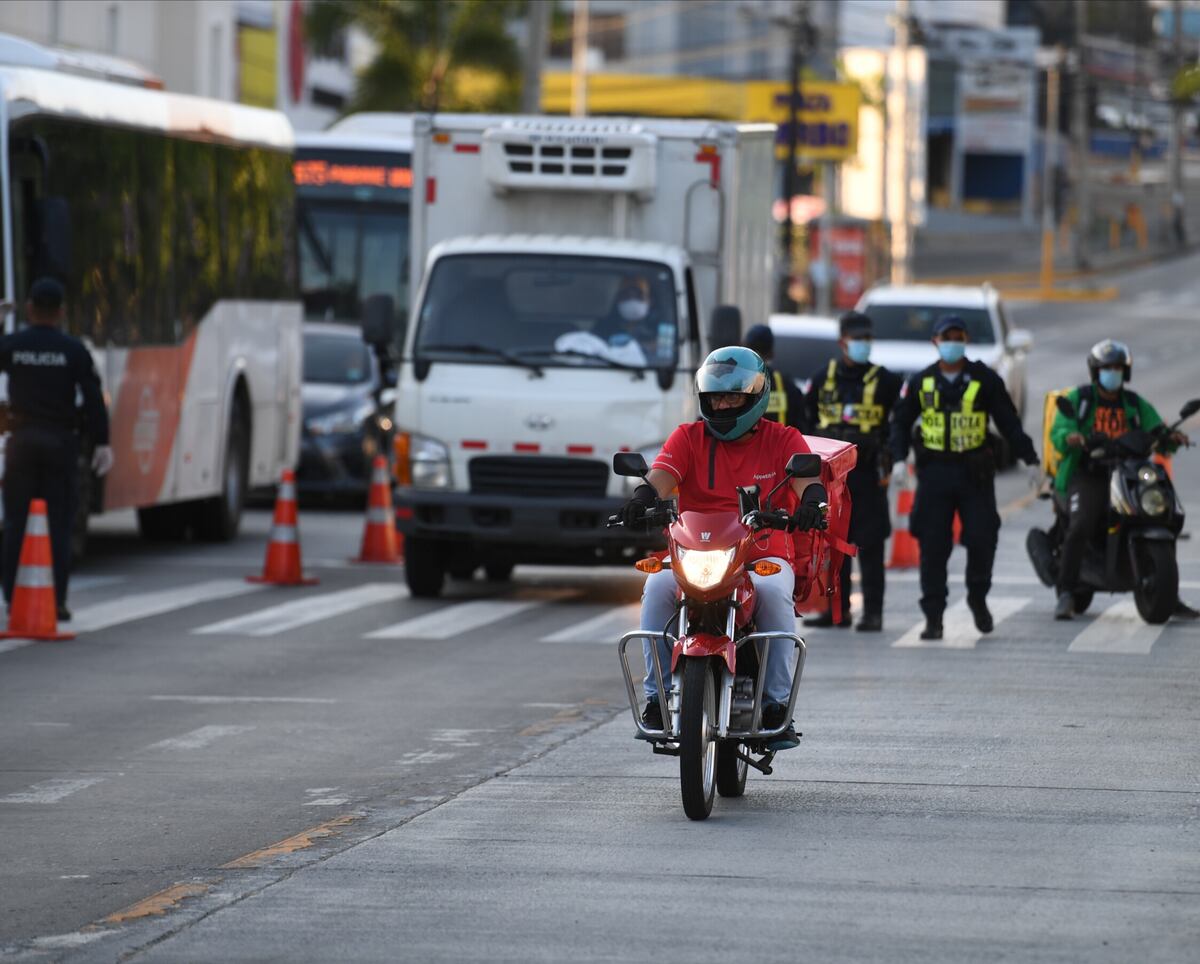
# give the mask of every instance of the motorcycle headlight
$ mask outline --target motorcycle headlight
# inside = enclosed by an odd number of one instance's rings
[[[1164,514],[1168,508],[1168,500],[1162,488],[1157,485],[1143,489],[1140,494],[1139,500],[1142,511],[1148,515],[1155,516]]]
[[[305,426],[312,435],[328,435],[353,434],[360,430],[362,423],[368,419],[374,411],[374,404],[366,400],[353,408],[341,410],[307,420]]]
[[[1157,470],[1153,465],[1145,464],[1138,469],[1137,476],[1142,483],[1151,484],[1157,482],[1159,477]]]
[[[398,482],[402,485],[411,485],[418,488],[447,488],[452,483],[448,448],[438,440],[415,433],[401,432],[393,438],[397,460],[396,473]]]
[[[736,547],[725,550],[689,550],[677,548],[677,562],[688,582],[699,589],[711,588],[724,580],[736,552]]]

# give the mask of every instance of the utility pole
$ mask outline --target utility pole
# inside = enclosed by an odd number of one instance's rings
[[[1176,248],[1186,245],[1186,225],[1183,168],[1183,105],[1172,89],[1171,100],[1172,125],[1168,174],[1170,203],[1172,215],[1172,234]],[[1172,83],[1182,67],[1182,25],[1183,13],[1181,0],[1172,0],[1172,49],[1169,75]]]
[[[789,76],[790,81],[786,159],[783,180],[784,217],[781,228],[780,243],[780,286],[778,305],[781,312],[792,312],[796,307],[790,292],[793,264],[793,243],[794,227],[792,213],[792,202],[797,189],[798,130],[802,96],[801,75],[804,59],[804,46],[806,39],[806,0],[794,0],[789,24],[790,39]]]
[[[530,0],[528,5],[527,24],[527,44],[525,52],[520,110],[525,114],[534,114],[540,112],[541,98],[541,76],[546,50],[548,23],[552,5],[550,0]]]
[[[1056,224],[1055,209],[1055,164],[1057,157],[1060,83],[1063,52],[1061,47],[1056,47],[1053,62],[1049,67],[1047,73],[1046,119],[1043,142],[1042,219],[1042,241],[1040,286],[1043,291],[1049,291],[1054,285],[1054,253]]]
[[[588,0],[575,0],[573,22],[572,75],[571,115],[579,117],[587,115],[587,64],[589,20]]]
[[[1074,16],[1076,53],[1072,111],[1072,137],[1074,152],[1074,186],[1075,232],[1075,265],[1081,269],[1089,268],[1088,241],[1090,233],[1090,203],[1088,179],[1088,160],[1090,149],[1090,126],[1085,49],[1086,17],[1087,0],[1074,0]]]
[[[898,216],[892,224],[891,250],[892,256],[892,283],[898,285],[910,284],[912,276],[911,251],[912,230],[910,153],[911,147],[911,127],[909,115],[909,86],[910,6],[909,0],[897,0],[895,25],[896,37],[895,45],[900,59],[899,98],[900,142],[901,146],[898,184],[899,194]]]
[[[828,315],[833,313],[833,294],[835,277],[832,257],[835,209],[837,204],[836,180],[837,164],[831,161],[826,161],[821,164],[824,207],[820,223],[819,275],[821,282],[817,289],[817,309],[819,314]],[[836,80],[836,61],[838,48],[837,9],[833,3],[827,3],[822,20],[822,31],[819,35],[819,44],[826,52],[822,65],[824,78],[831,81]]]

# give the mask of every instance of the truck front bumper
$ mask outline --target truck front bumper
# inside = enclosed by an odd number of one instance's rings
[[[648,552],[664,548],[665,541],[661,533],[632,533],[622,527],[606,528],[607,519],[625,504],[620,498],[522,499],[504,495],[484,495],[403,487],[397,491],[397,528],[408,538],[420,538],[455,544],[485,559],[492,557],[525,563],[590,565],[636,559]]]

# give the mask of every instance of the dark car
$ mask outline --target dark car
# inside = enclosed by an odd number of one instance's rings
[[[302,497],[357,498],[367,493],[374,458],[381,453],[390,460],[392,428],[390,410],[395,394],[382,374],[376,356],[364,342],[357,326],[308,322],[304,327],[302,404],[303,418],[297,485]]]

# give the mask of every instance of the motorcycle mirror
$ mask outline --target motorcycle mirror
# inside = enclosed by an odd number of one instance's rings
[[[1057,410],[1069,419],[1077,419],[1077,414],[1076,410],[1070,399],[1064,395],[1060,395],[1055,399],[1055,403]]]
[[[645,458],[641,453],[631,452],[614,453],[613,460],[613,470],[616,475],[628,477],[645,477],[649,470]]]
[[[1200,398],[1188,401],[1183,407],[1180,412],[1180,419],[1183,420],[1189,418],[1200,410]]]
[[[797,453],[791,456],[785,468],[786,475],[790,478],[802,478],[819,476],[821,469],[821,456],[814,453],[803,454]]]

